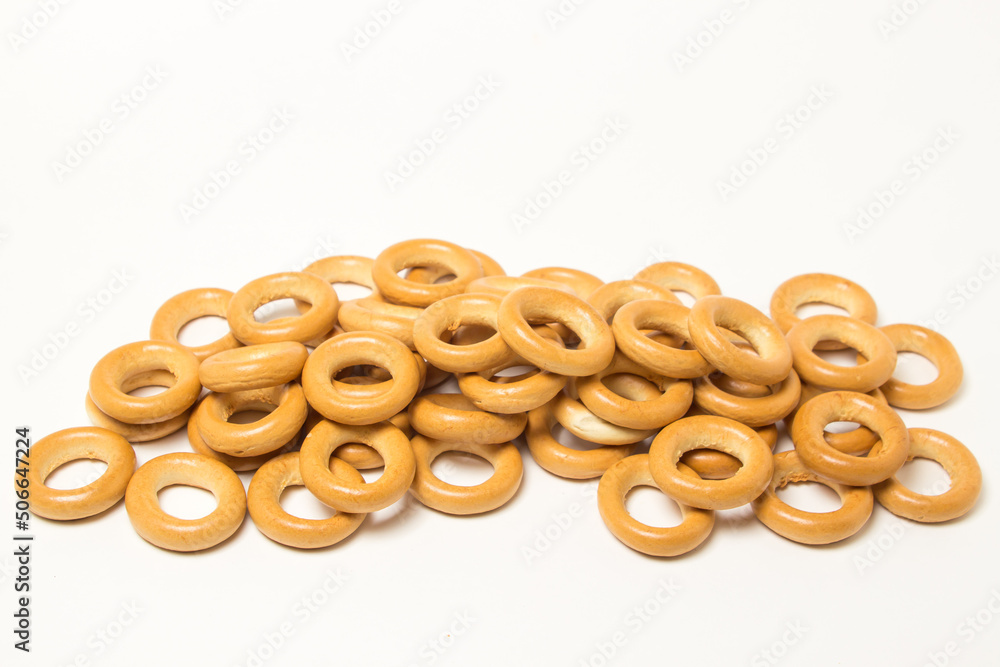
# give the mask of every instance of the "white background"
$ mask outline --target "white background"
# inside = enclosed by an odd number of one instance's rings
[[[523,488],[507,507],[486,516],[456,519],[414,505],[377,512],[342,545],[312,553],[285,548],[264,538],[248,519],[233,540],[209,552],[182,556],[152,547],[133,533],[122,505],[93,520],[59,523],[36,519],[32,581],[33,653],[12,650],[13,558],[2,556],[3,664],[245,664],[286,621],[292,633],[264,664],[426,665],[603,664],[598,645],[622,633],[616,664],[773,664],[761,651],[774,650],[783,665],[920,665],[988,665],[1000,658],[1000,619],[986,606],[1000,591],[996,385],[999,282],[989,264],[1000,250],[996,194],[1000,107],[1000,5],[986,1],[787,3],[584,2],[564,20],[552,20],[558,2],[404,2],[364,48],[348,56],[343,47],[388,3],[245,2],[222,14],[212,0],[180,3],[67,2],[45,18],[41,0],[5,1],[1,28],[0,280],[12,296],[6,309],[2,433],[13,451],[15,426],[30,424],[35,437],[87,422],[83,404],[90,369],[109,349],[147,336],[149,319],[165,298],[203,285],[235,289],[256,276],[295,268],[326,254],[375,255],[389,243],[420,236],[443,238],[490,253],[513,275],[548,264],[578,267],[608,280],[629,277],[651,261],[680,260],[708,270],[727,293],[765,309],[775,286],[799,272],[824,271],[849,276],[875,295],[882,323],[936,320],[965,361],[966,381],[958,397],[940,410],[902,414],[907,425],[937,428],[962,439],[978,456],[986,482],[977,508],[961,521],[931,526],[897,521],[880,507],[858,536],[832,547],[810,548],[778,538],[743,509],[722,513],[707,544],[684,558],[647,558],[618,543],[603,526],[592,499],[595,483],[554,478],[526,457]],[[385,178],[419,143],[433,136],[434,152],[394,189]],[[182,212],[231,160],[240,169],[200,212]],[[169,490],[163,501],[177,512],[207,512],[211,506],[200,493]],[[276,109],[294,118],[255,154],[245,142],[266,127]],[[895,179],[898,193],[859,235],[847,234],[861,207],[877,208]],[[18,370],[73,324],[77,332],[25,379]],[[181,434],[136,448],[139,462],[188,447]],[[459,124],[448,109],[476,92],[482,76],[496,85]],[[579,153],[611,120],[623,128],[592,162]],[[629,506],[652,520],[677,514],[649,492]],[[932,464],[909,467],[907,480],[924,489],[944,474]],[[94,472],[88,463],[59,470],[52,482],[70,486]],[[571,182],[552,200],[537,195],[565,169]],[[547,206],[519,230],[512,215],[525,212],[529,198]],[[545,529],[558,535],[537,559],[524,556]],[[794,496],[804,506],[823,506],[827,496],[807,488]],[[551,528],[574,502],[584,510],[566,529]],[[319,594],[330,572],[347,578],[335,595]],[[320,516],[307,497],[295,493],[288,506]],[[774,149],[761,167],[740,164],[767,145]],[[678,587],[666,603],[655,602],[661,579]],[[752,174],[725,196],[734,168]],[[314,595],[325,602],[306,615],[299,600]],[[656,612],[637,622],[633,609],[647,604]],[[110,129],[94,147],[86,143],[102,125]],[[124,290],[103,292],[124,271]],[[483,473],[461,466],[454,480]],[[912,360],[900,373],[925,372]],[[0,534],[14,532],[9,511]],[[108,645],[97,632],[119,634]],[[445,653],[428,648],[443,637]]]

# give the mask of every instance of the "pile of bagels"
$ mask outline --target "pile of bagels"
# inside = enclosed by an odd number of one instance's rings
[[[149,339],[116,348],[99,361],[91,374],[85,407],[94,426],[59,430],[32,445],[28,470],[15,480],[37,516],[70,521],[103,513],[121,500],[138,535],[160,548],[184,552],[208,549],[233,536],[248,512],[259,531],[278,543],[299,548],[331,547],[358,530],[367,515],[411,497],[441,513],[465,515],[494,511],[515,497],[522,480],[521,436],[534,462],[553,475],[571,479],[598,479],[598,510],[611,533],[630,548],[654,556],[678,556],[700,546],[713,530],[715,512],[750,505],[762,524],[791,541],[822,545],[849,538],[868,521],[876,501],[897,516],[920,522],[945,522],[972,509],[983,483],[976,459],[960,441],[936,430],[906,427],[894,408],[924,411],[954,397],[964,375],[957,351],[942,334],[913,324],[876,326],[877,306],[869,293],[851,280],[827,274],[802,274],[780,285],[771,299],[770,317],[747,303],[723,295],[710,275],[687,264],[663,261],[627,279],[607,283],[584,271],[553,266],[511,277],[488,255],[437,239],[415,239],[392,245],[375,258],[331,255],[299,271],[267,275],[233,292],[217,288],[191,289],[167,300],[153,315]],[[677,526],[655,527],[638,522],[626,509],[627,495],[637,486],[655,487],[678,504],[683,518]],[[436,458],[451,451],[480,457],[492,464],[493,476],[476,486],[449,485],[430,469]],[[181,519],[162,510],[157,493],[175,484],[208,489],[217,499],[216,509],[200,519]],[[895,477],[901,467],[914,457],[936,460],[951,478],[949,488],[938,495],[916,494]],[[842,507],[832,512],[806,512],[782,502],[776,491],[797,482],[818,482],[838,493]],[[108,467],[96,481],[76,489],[50,489],[44,481],[59,466],[77,459],[102,459]],[[284,489],[301,484],[336,513],[325,519],[292,516],[279,504]],[[229,333],[203,346],[184,346],[177,339],[184,325],[209,315],[227,318]],[[939,370],[933,382],[914,386],[893,377],[899,352],[919,353]],[[191,450],[158,456],[137,467],[134,446],[185,429]],[[293,298],[298,312],[260,321],[262,306]],[[849,314],[797,317],[800,307],[814,302],[837,306]],[[345,302],[337,298],[336,283],[369,287],[371,295]],[[836,364],[817,351],[846,350],[857,356],[855,365]],[[782,419],[795,448],[774,454]],[[854,431],[827,431],[834,422],[856,422]],[[246,424],[231,418],[247,411],[264,415]],[[359,471],[378,469],[382,475],[368,483]],[[682,304],[678,291],[695,298],[690,308]],[[164,387],[160,393],[135,392],[143,387]],[[247,489],[238,473],[252,473]],[[579,440],[568,444],[559,427]]]

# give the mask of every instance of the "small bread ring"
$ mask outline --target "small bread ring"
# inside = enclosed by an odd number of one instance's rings
[[[423,311],[419,308],[387,303],[378,293],[364,298],[345,302],[339,312],[339,322],[346,332],[375,331],[388,335],[400,341],[411,350],[416,350],[413,331],[415,321]]]
[[[444,513],[458,515],[468,515],[489,512],[507,503],[518,490],[522,478],[523,468],[521,456],[516,446],[510,442],[489,445],[436,440],[417,435],[411,441],[416,462],[416,472],[409,492],[422,504]],[[495,472],[487,481],[474,486],[456,486],[443,481],[434,475],[431,465],[438,456],[448,452],[463,452],[483,458],[493,466]]]
[[[292,382],[298,378],[309,354],[308,349],[301,343],[288,341],[242,347],[218,353],[204,360],[199,368],[199,376],[202,386],[214,392],[225,393],[267,388]]]
[[[691,382],[666,378],[650,371],[620,353],[616,353],[610,366],[593,375],[577,379],[575,385],[581,402],[596,416],[619,426],[635,429],[658,429],[684,416],[691,405],[694,393]],[[652,399],[634,400],[622,396],[608,388],[604,383],[605,378],[618,374],[628,374],[640,377],[655,385],[660,393]]]
[[[791,435],[802,462],[811,470],[836,482],[853,486],[869,486],[892,477],[906,461],[909,453],[909,438],[903,421],[891,407],[865,394],[845,391],[836,391],[822,394],[808,401],[799,409],[793,424]],[[880,441],[865,458],[839,452],[824,439],[824,427],[834,421],[852,421],[860,423],[876,433]]]
[[[677,556],[693,550],[707,538],[714,526],[714,512],[688,506],[678,503],[682,516],[681,524],[671,527],[654,527],[641,523],[629,514],[625,506],[626,497],[633,488],[641,486],[657,487],[649,471],[649,454],[642,454],[628,457],[617,462],[602,475],[598,490],[598,508],[605,524],[613,535],[627,546],[641,553],[660,557]],[[678,469],[684,474],[695,476],[694,471],[680,463]]]
[[[663,332],[691,344],[687,323],[690,310],[681,304],[663,300],[641,299],[623,305],[615,314],[612,324],[612,331],[619,348],[625,355],[646,368],[667,377],[687,379],[697,378],[712,372],[713,366],[695,349],[682,349],[665,345],[641,332],[650,329]]]
[[[721,291],[715,280],[702,270],[690,265],[678,262],[660,262],[647,267],[636,274],[635,279],[649,281],[676,292],[681,291],[690,294],[697,300],[707,296],[720,295]]]
[[[401,342],[385,334],[374,332],[355,332],[343,334],[325,342],[310,355],[303,370],[302,379],[306,397],[311,405],[328,419],[344,424],[357,425],[373,424],[388,419],[405,408],[417,393],[420,382],[420,369],[412,354]],[[346,393],[341,383],[335,384],[332,378],[340,370],[354,365],[374,365],[385,369],[392,375],[392,380],[369,387],[378,389],[378,393],[363,395]]]
[[[636,429],[620,426],[597,416],[582,403],[564,392],[551,401],[553,416],[569,432],[586,441],[604,445],[632,445],[652,436],[656,433],[656,428]],[[658,397],[662,395],[654,389],[654,395]]]
[[[236,472],[246,472],[256,470],[268,461],[292,449],[297,443],[298,436],[283,446],[273,451],[251,457],[234,456],[217,451],[208,446],[198,429],[197,421],[193,419],[188,421],[186,431],[192,450],[196,453],[219,461]]]
[[[242,482],[235,472],[219,461],[194,453],[170,453],[152,459],[141,466],[132,477],[125,494],[126,509],[133,527],[141,537],[155,546],[172,551],[189,552],[207,549],[224,541],[234,534],[242,523],[246,513],[246,496]],[[215,510],[205,517],[191,520],[178,518],[167,513],[160,507],[157,495],[160,490],[173,484],[205,489],[214,495],[218,504]]]
[[[896,365],[897,355],[892,342],[887,335],[875,327],[860,320],[838,315],[819,315],[803,320],[788,332],[787,338],[794,360],[794,367],[804,382],[833,389],[864,393],[884,385],[891,377]],[[839,366],[821,358],[813,351],[819,341],[833,340],[858,350],[862,358],[856,366]]]
[[[375,292],[377,288],[372,277],[372,268],[374,261],[370,258],[359,256],[341,255],[322,258],[306,266],[302,271],[306,273],[315,274],[332,285],[340,283],[352,284],[367,288]],[[296,306],[300,312],[306,312],[311,306],[308,302],[296,301]],[[342,307],[347,301],[341,303]]]
[[[768,317],[748,303],[722,296],[706,296],[698,300],[690,310],[688,327],[691,338],[697,350],[720,371],[737,379],[760,384],[773,384],[785,379],[792,367],[792,354],[783,334]],[[737,346],[718,328],[723,327],[740,335],[750,343],[757,354]]]
[[[882,327],[881,331],[888,337],[897,352],[912,352],[927,358],[938,370],[938,377],[931,382],[923,385],[917,385],[906,383],[891,377],[880,387],[887,401],[892,406],[907,409],[924,409],[936,407],[946,402],[956,394],[962,382],[963,376],[963,367],[957,351],[948,339],[933,330],[911,324],[897,324]]]
[[[529,412],[526,439],[532,457],[539,466],[551,473],[561,477],[572,479],[589,479],[599,477],[611,466],[634,452],[636,445],[601,446],[587,450],[579,450],[564,446],[552,436],[552,429],[557,423],[550,403]]]
[[[305,344],[320,338],[332,330],[335,325],[339,306],[339,299],[331,284],[315,274],[300,272],[284,272],[258,278],[243,286],[232,298],[227,314],[227,319],[234,334],[244,344],[251,345],[287,341],[293,341]],[[268,322],[257,322],[254,313],[261,305],[284,298],[291,298],[310,303],[310,308],[300,316],[278,318]]]
[[[227,290],[216,288],[202,288],[185,291],[168,299],[155,313],[150,326],[150,339],[170,341],[179,345],[190,352],[200,361],[221,351],[238,348],[241,344],[231,331],[214,341],[200,346],[182,346],[177,338],[185,325],[198,318],[212,316],[225,318],[233,293]]]
[[[478,445],[500,444],[511,441],[523,432],[527,422],[527,413],[497,414],[483,411],[475,406],[469,398],[461,394],[425,394],[415,399],[408,408],[409,422],[416,432],[430,439]]]
[[[498,373],[509,368],[531,364],[521,359],[516,359],[507,363],[480,373],[458,374],[457,381],[460,391],[469,398],[476,407],[489,412],[504,414],[513,414],[531,411],[547,403],[565,387],[567,380],[565,376],[534,368],[524,373],[514,376],[499,376]]]
[[[694,401],[708,413],[733,419],[754,428],[772,424],[784,418],[797,407],[801,394],[801,384],[796,373],[793,369],[785,379],[771,387],[772,393],[764,397],[754,398],[746,398],[725,391],[715,384],[712,374],[694,380]]]
[[[178,344],[165,341],[141,341],[123,345],[104,356],[94,368],[90,376],[89,393],[96,406],[103,412],[114,419],[131,424],[148,424],[166,421],[183,413],[193,405],[202,390],[198,377],[198,361],[193,354]],[[167,370],[175,379],[174,384],[161,393],[149,396],[131,396],[122,387],[129,386],[129,392],[141,386],[151,386],[154,378],[163,377],[150,372]],[[146,378],[150,384],[136,384],[138,376]]]
[[[939,431],[922,428],[912,428],[908,430],[910,446],[908,460],[915,458],[927,458],[940,464],[949,475],[951,484],[948,490],[938,495],[926,495],[917,493],[907,488],[894,476],[874,486],[873,491],[878,502],[894,514],[918,522],[939,522],[948,521],[964,515],[974,506],[982,487],[982,472],[975,457],[958,439]]]
[[[546,287],[576,294],[570,286],[555,281],[538,278],[509,276],[503,275],[501,276],[486,276],[472,281],[466,289],[466,293],[473,294],[490,294],[502,298],[517,288],[530,286],[537,287]]]
[[[231,393],[210,393],[202,401],[192,415],[192,419],[206,445],[218,452],[239,457],[253,457],[274,452],[295,439],[303,425],[308,414],[308,408],[302,388],[297,382],[275,387]],[[269,413],[257,421],[246,424],[232,423],[228,420],[234,414],[251,410],[265,411]]]
[[[146,442],[162,438],[184,427],[192,413],[193,407],[177,416],[165,421],[148,424],[131,424],[114,419],[100,410],[88,393],[85,403],[85,408],[91,421],[95,426],[112,431],[122,436],[131,443]],[[126,393],[140,387],[156,386],[171,387],[177,382],[176,376],[165,370],[155,370],[129,377],[122,383],[121,390]]]
[[[704,509],[730,509],[747,504],[761,493],[770,481],[773,470],[771,450],[753,429],[730,419],[712,416],[693,416],[671,423],[655,437],[650,447],[650,471],[658,487],[671,497],[681,503]],[[732,477],[720,480],[705,480],[681,474],[677,466],[685,452],[697,449],[712,449],[722,451],[739,459],[743,465]]]
[[[112,431],[122,436],[130,443],[139,443],[153,441],[174,433],[186,425],[192,413],[192,408],[168,420],[151,424],[131,424],[114,419],[103,412],[99,409],[88,394],[85,401],[85,408],[91,423],[95,426]]]
[[[578,297],[585,300],[598,288],[604,284],[602,280],[591,274],[580,270],[562,267],[546,267],[530,270],[522,275],[526,278],[538,278],[561,283],[571,288]]]
[[[135,470],[136,460],[134,450],[122,436],[106,429],[95,427],[76,427],[55,432],[35,442],[30,448],[30,463],[27,473],[30,509],[35,515],[56,520],[73,520],[96,515],[112,507],[124,496],[127,485]],[[63,490],[46,486],[45,481],[53,471],[68,462],[81,459],[102,460],[108,467],[98,479],[82,487]]]
[[[335,450],[333,455],[348,463],[357,470],[366,470],[384,467],[384,462],[380,454],[369,446],[356,443],[342,445]],[[403,411],[386,421],[401,430],[408,439],[413,437],[415,433],[410,426],[407,412]]]
[[[424,284],[432,284],[447,276],[453,277],[454,275],[450,269],[437,266],[416,266],[408,269],[405,275],[406,279]],[[505,270],[493,259],[481,252],[466,248],[469,252],[475,256],[483,270],[483,277],[505,276]]]
[[[376,257],[372,271],[372,276],[381,293],[388,299],[403,305],[426,307],[438,300],[462,293],[471,281],[484,275],[483,267],[475,255],[460,246],[444,241],[429,239],[416,239],[398,243],[388,247]],[[398,271],[415,266],[427,266],[445,269],[456,278],[443,283],[421,283],[398,276]]]
[[[427,307],[414,323],[413,330],[414,342],[419,352],[434,366],[448,372],[475,372],[503,364],[514,359],[515,355],[498,332],[483,341],[467,345],[456,345],[445,342],[441,337],[447,332],[454,332],[459,326],[471,325],[488,327],[497,330],[497,313],[502,298],[488,294],[461,294],[441,300]]]
[[[839,451],[849,454],[858,455],[868,452],[879,440],[878,436],[865,426],[860,425],[855,429],[842,432],[824,432],[824,438],[830,445]],[[830,390],[813,385],[803,383],[800,399],[797,408],[784,419],[787,433],[792,433],[798,409],[809,400]],[[882,403],[887,403],[884,395],[880,389],[874,389],[866,394]]]
[[[415,475],[415,460],[410,442],[400,430],[387,422],[358,426],[348,426],[324,420],[317,424],[309,433],[302,445],[299,462],[304,484],[320,501],[337,510],[354,513],[372,512],[389,506],[404,496]],[[379,453],[385,464],[384,473],[375,481],[364,485],[337,475],[330,470],[330,456],[340,445],[358,443],[370,446]]]
[[[614,338],[609,327],[592,306],[579,298],[559,290],[540,287],[525,287],[514,291],[503,298],[497,316],[500,333],[509,346],[519,355],[540,368],[564,375],[581,376],[591,375],[606,367],[611,362],[615,349]],[[582,339],[577,350],[569,350],[554,345],[533,330],[529,322],[537,323],[541,321],[554,321],[566,326]]]
[[[823,545],[843,540],[857,533],[867,522],[873,510],[873,499],[871,488],[844,485],[825,478],[808,469],[795,451],[787,451],[774,455],[774,473],[771,481],[762,494],[751,503],[753,511],[760,521],[775,533],[795,542],[812,545]],[[843,505],[836,510],[828,512],[809,512],[787,505],[777,495],[777,490],[796,482],[814,482],[825,485],[837,493]]]
[[[877,318],[877,305],[869,293],[857,283],[835,275],[819,273],[813,273],[796,276],[782,283],[773,294],[770,305],[770,315],[785,335],[802,320],[796,314],[797,309],[806,304],[821,303],[836,306],[848,311],[851,317],[875,325]],[[845,349],[845,345],[835,341],[820,341],[814,349],[827,350]]]
[[[335,516],[324,519],[306,519],[287,513],[280,504],[281,494],[288,486],[303,486],[299,463],[299,452],[290,452],[271,459],[255,473],[248,488],[247,499],[249,513],[260,532],[273,541],[289,546],[306,549],[327,547],[342,541],[358,529],[367,515],[338,512]],[[365,480],[359,472],[338,458],[330,458],[330,466],[334,475],[341,476],[360,486]]]
[[[594,307],[605,321],[610,324],[620,308],[629,303],[639,300],[657,300],[680,305],[680,301],[673,292],[652,282],[632,279],[615,281],[605,284],[594,290],[586,300]]]

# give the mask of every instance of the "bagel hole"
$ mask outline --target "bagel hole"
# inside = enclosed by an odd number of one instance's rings
[[[898,352],[897,357],[897,363],[892,378],[905,383],[916,385],[924,385],[934,381],[939,375],[937,367],[927,358],[917,353],[911,352]]]
[[[833,422],[827,425],[824,429],[825,432],[833,434],[850,432],[858,429],[860,425],[859,423],[847,421],[839,421],[837,422]]]
[[[162,510],[174,517],[185,520],[195,520],[210,515],[219,505],[213,493],[203,489],[191,486],[178,484],[165,487],[158,492],[158,501]]]
[[[719,325],[718,329],[730,335],[725,338],[738,349],[750,356],[755,357],[759,357],[760,355],[749,340],[739,332]]]
[[[823,302],[811,302],[800,305],[795,312],[795,316],[801,319],[806,319],[814,316],[823,315],[836,315],[850,317],[850,312],[843,308]]]
[[[287,317],[299,317],[301,314],[296,307],[294,298],[281,298],[263,304],[254,311],[254,319],[259,323],[264,323]]]
[[[460,346],[476,344],[488,340],[498,333],[494,328],[486,325],[463,325],[453,332],[447,331],[441,333],[441,340],[452,345]]]
[[[363,470],[358,470],[364,479],[366,484],[370,484],[379,480],[384,472],[384,467],[380,467]]]
[[[846,367],[852,367],[858,365],[858,353],[856,349],[848,347],[847,349],[839,350],[820,350],[814,349],[813,353],[820,358],[829,363],[837,366]],[[829,341],[829,339],[823,339],[817,342],[840,342],[838,341]]]
[[[896,475],[897,480],[910,490],[921,495],[936,496],[944,493],[951,488],[951,480],[944,468],[936,461],[924,458],[915,458],[903,465]]]
[[[641,523],[651,527],[664,528],[674,527],[682,524],[683,518],[679,505],[673,500],[656,488],[644,485],[633,488],[627,495],[625,501],[626,510],[633,518]]]
[[[207,344],[223,337],[230,333],[228,322],[224,317],[209,315],[196,318],[184,324],[178,333],[177,340],[182,346],[195,347]]]
[[[534,375],[540,370],[534,366],[524,365],[520,365],[504,369],[496,373],[493,377],[496,378],[506,378],[517,377],[523,375],[528,378],[529,374]]]
[[[330,518],[336,515],[336,511],[321,502],[303,485],[288,486],[283,490],[279,498],[279,503],[284,511],[293,516],[300,518],[312,520],[322,520]]]
[[[79,459],[64,463],[52,471],[45,480],[45,486],[57,490],[71,490],[86,486],[95,481],[107,470],[107,463],[99,460]]]
[[[570,449],[581,451],[587,451],[599,448],[605,446],[600,444],[590,442],[578,437],[557,423],[553,427],[552,432],[552,436],[558,443]]]
[[[453,451],[441,453],[431,464],[431,472],[442,481],[457,486],[476,486],[485,482],[493,476],[494,468],[487,460],[479,456],[463,452]]]
[[[685,290],[673,289],[674,295],[680,300],[681,304],[689,308],[693,306],[697,300],[695,296]]]
[[[373,293],[372,289],[365,286],[352,283],[338,283],[331,284],[337,294],[338,298],[341,302],[351,300],[361,299],[369,296]]]
[[[661,393],[656,385],[642,377],[626,373],[617,373],[601,378],[602,385],[615,394],[630,401],[646,401],[659,397]]]
[[[832,489],[823,484],[816,482],[808,481],[804,482],[791,482],[777,489],[776,493],[779,499],[786,504],[802,511],[813,513],[824,513],[836,511],[842,507],[842,503],[838,494]]]
[[[147,397],[156,395],[166,391],[168,387],[161,385],[157,385],[156,384],[138,387],[126,393],[131,396],[140,397]]]
[[[227,419],[228,423],[239,424],[250,424],[258,421],[269,415],[270,411],[259,409],[255,407],[235,412]]]

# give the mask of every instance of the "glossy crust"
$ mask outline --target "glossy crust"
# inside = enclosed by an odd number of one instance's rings
[[[579,450],[564,446],[553,437],[552,429],[557,422],[550,403],[529,412],[526,438],[530,453],[537,464],[552,474],[569,479],[589,479],[599,477],[613,464],[631,454],[636,449],[634,444],[601,446],[587,450]]]
[[[872,490],[867,487],[847,486],[822,477],[811,471],[803,464],[796,452],[788,451],[774,455],[774,472],[772,480],[763,493],[751,503],[753,510],[758,519],[774,532],[788,539],[802,544],[817,545],[829,544],[851,537],[866,524],[873,510]],[[837,493],[843,505],[835,511],[819,513],[808,512],[788,505],[778,498],[776,491],[793,482],[815,482],[825,485]]]
[[[219,461],[194,453],[171,453],[151,459],[137,470],[129,483],[126,493],[126,509],[134,529],[143,539],[160,548],[183,552],[204,550],[224,541],[234,534],[241,524],[246,514],[246,496],[242,482],[235,472]],[[205,517],[191,520],[177,518],[163,511],[158,502],[157,494],[161,489],[173,485],[186,485],[211,491],[218,503],[216,509]]]
[[[469,398],[461,394],[426,394],[414,399],[408,409],[409,423],[416,432],[430,439],[480,445],[507,443],[517,437],[524,431],[527,421],[527,413],[497,414],[484,411],[476,407]]]
[[[791,435],[802,462],[811,470],[836,482],[853,486],[868,486],[885,480],[893,476],[905,462],[909,454],[909,440],[906,428],[901,419],[891,407],[865,394],[842,391],[821,394],[807,402],[799,409],[794,422]],[[826,441],[823,431],[826,425],[835,421],[855,421],[877,433],[880,443],[865,457],[853,456],[837,450]]]
[[[218,452],[239,457],[253,457],[276,451],[295,439],[304,423],[308,413],[308,407],[301,387],[297,382],[276,387],[224,394],[210,393],[202,401],[192,415],[192,419],[206,445]],[[269,412],[259,420],[247,424],[233,423],[228,420],[234,413],[256,410]]]
[[[938,369],[938,377],[931,382],[923,385],[915,385],[903,382],[891,377],[881,387],[887,401],[892,406],[907,409],[924,409],[936,407],[946,402],[958,392],[963,379],[963,367],[957,351],[948,339],[933,330],[911,324],[897,324],[882,327],[881,331],[888,337],[897,352],[911,352],[919,354],[929,360]]]
[[[477,444],[465,442],[446,442],[417,435],[411,441],[416,462],[416,472],[409,492],[422,504],[447,514],[466,515],[483,513],[499,508],[510,500],[519,488],[523,472],[521,456],[516,446],[509,442],[498,444]],[[457,486],[442,481],[432,473],[431,464],[439,455],[453,451],[469,453],[487,460],[494,468],[494,474],[483,483],[473,486]]]
[[[948,490],[938,495],[926,495],[913,492],[897,480],[895,476],[873,487],[874,494],[879,503],[896,515],[912,520],[927,523],[948,521],[964,515],[974,506],[982,487],[982,472],[975,457],[958,439],[939,431],[922,428],[912,428],[908,430],[910,445],[909,459],[924,458],[938,462],[949,475],[951,484]]]
[[[497,330],[497,313],[502,298],[489,294],[460,294],[434,303],[424,310],[414,323],[413,334],[417,350],[434,366],[448,372],[477,372],[512,361],[516,356]],[[442,340],[442,336],[468,325],[488,327],[497,333],[482,341],[465,345],[456,345]]]
[[[677,556],[692,551],[707,539],[714,526],[714,512],[679,504],[683,521],[675,527],[654,527],[641,523],[630,515],[625,506],[626,497],[631,490],[639,485],[657,488],[649,469],[649,455],[641,454],[622,459],[609,468],[602,476],[598,489],[598,508],[605,524],[613,535],[630,548],[648,555],[663,557]],[[692,470],[682,464],[678,467],[682,474],[695,475]]]
[[[96,406],[109,417],[130,424],[148,424],[166,421],[182,414],[192,406],[200,394],[201,386],[198,377],[198,361],[193,354],[178,344],[165,341],[141,341],[124,345],[108,353],[95,366],[90,377],[89,394]],[[174,377],[174,383],[161,393],[150,396],[133,396],[126,393],[141,386],[150,386],[163,375],[153,372],[166,370]],[[146,384],[139,384],[138,378],[147,379]]]
[[[792,354],[783,334],[768,317],[749,304],[728,297],[716,296],[706,296],[698,300],[690,310],[688,327],[691,338],[697,350],[718,370],[737,379],[758,384],[773,384],[783,380],[792,369]],[[738,334],[750,342],[757,354],[736,345],[722,332],[720,326]]]
[[[400,430],[388,422],[359,426],[348,426],[323,420],[310,431],[302,445],[299,462],[304,484],[319,500],[339,511],[358,513],[372,512],[389,506],[404,496],[415,475],[415,460],[410,442]],[[385,469],[379,480],[366,484],[334,474],[330,469],[330,457],[336,448],[349,443],[365,444],[377,451],[385,463]]]
[[[234,334],[243,344],[252,345],[288,341],[293,341],[305,344],[323,337],[334,328],[340,303],[336,293],[329,282],[312,273],[296,272],[284,272],[258,278],[243,286],[233,297],[227,312],[227,319]],[[258,322],[253,314],[261,305],[284,298],[291,298],[310,303],[310,308],[300,316],[278,318],[268,322]]]
[[[282,342],[248,346],[222,352],[205,359],[199,368],[199,377],[202,385],[210,391],[224,393],[268,388],[294,381],[299,377],[309,353],[305,345],[297,342]]]
[[[115,505],[125,494],[126,488],[135,470],[136,460],[133,448],[122,436],[106,429],[95,427],[76,427],[55,432],[35,442],[31,447],[27,476],[30,508],[35,515],[56,520],[72,520],[96,515]],[[65,463],[81,459],[101,460],[107,464],[107,469],[98,479],[82,487],[64,490],[49,488],[44,482],[52,472]]]
[[[797,309],[805,304],[822,303],[837,306],[847,311],[852,318],[858,319],[872,325],[876,323],[878,310],[875,301],[867,291],[856,283],[840,276],[818,273],[812,273],[796,276],[782,283],[773,294],[770,305],[770,314],[781,330],[786,334],[802,320],[796,314]],[[845,345],[835,341],[822,341],[817,344],[816,349],[825,350],[845,349]]]
[[[836,315],[820,315],[803,320],[788,332],[787,337],[793,356],[795,369],[804,382],[834,389],[865,393],[881,386],[888,381],[895,369],[897,355],[891,340],[882,331],[860,320]],[[862,358],[856,366],[840,366],[822,359],[813,351],[817,344],[824,340],[833,340],[858,350]]]
[[[695,348],[683,349],[663,344],[644,334],[643,330],[651,329],[661,331],[692,346],[687,322],[691,310],[680,304],[662,300],[640,299],[623,305],[615,314],[612,324],[612,331],[621,352],[636,362],[666,377],[689,379],[698,378],[711,372],[715,369]]]
[[[658,487],[678,502],[703,509],[729,509],[747,504],[759,495],[770,481],[773,471],[771,450],[753,429],[733,420],[712,416],[693,416],[672,423],[662,430],[654,439],[650,447],[650,471]],[[740,460],[742,465],[732,477],[720,480],[706,480],[682,474],[678,468],[679,461],[686,452],[698,449],[712,449],[722,451]]]
[[[432,239],[414,239],[395,244],[382,251],[375,260],[372,271],[372,276],[381,294],[390,301],[409,306],[425,307],[441,299],[462,293],[471,281],[484,276],[483,265],[469,250],[448,242]],[[443,283],[422,283],[400,277],[397,272],[415,266],[427,266],[445,269],[456,278]]]
[[[154,315],[150,328],[150,340],[165,340],[180,345],[178,335],[185,325],[198,318],[209,316],[226,317],[233,292],[217,288],[200,288],[186,291],[173,296],[161,305]],[[231,331],[216,340],[200,346],[181,346],[190,352],[200,361],[225,350],[238,348],[241,344]]]
[[[335,516],[324,519],[306,519],[289,514],[280,505],[281,494],[287,487],[303,485],[299,464],[299,452],[290,452],[271,459],[256,472],[251,480],[247,494],[248,510],[258,530],[273,541],[289,546],[306,549],[323,548],[340,542],[358,529],[367,515],[363,513],[338,512]],[[330,466],[333,474],[359,485],[364,483],[364,479],[359,472],[338,458],[330,458]]]

